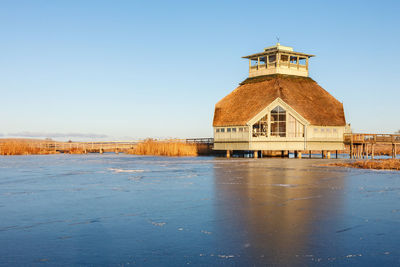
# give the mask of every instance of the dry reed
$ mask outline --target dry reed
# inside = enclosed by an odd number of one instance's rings
[[[334,163],[328,165],[330,166],[349,167],[365,169],[369,169],[388,170],[400,170],[400,159],[381,159],[379,160],[371,160],[359,161],[343,163]]]
[[[53,150],[51,150],[47,148],[43,148],[39,147],[33,142],[18,140],[11,140],[9,141],[5,141],[0,143],[0,155],[20,155],[41,154],[52,154],[57,153]]]
[[[143,155],[166,156],[197,156],[201,151],[196,144],[190,144],[177,140],[170,140],[160,141],[148,139],[138,144],[135,148],[128,151],[127,154]]]

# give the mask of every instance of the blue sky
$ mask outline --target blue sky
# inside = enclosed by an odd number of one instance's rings
[[[131,139],[149,137],[212,137],[212,118],[215,103],[235,88],[248,75],[248,62],[240,57],[257,52],[276,43],[276,36],[280,37],[281,44],[292,46],[295,50],[316,55],[310,62],[310,76],[344,104],[347,120],[356,132],[391,133],[400,129],[399,107],[400,99],[400,36],[399,1],[145,1],[14,1],[0,1],[0,90],[1,96],[0,123],[0,135],[9,136],[52,137],[56,139]]]

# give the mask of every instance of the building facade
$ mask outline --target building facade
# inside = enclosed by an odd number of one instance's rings
[[[337,100],[308,76],[309,60],[313,55],[296,52],[290,47],[278,45],[266,48],[263,52],[243,57],[249,60],[249,77],[228,95],[219,101],[215,106],[213,125],[214,131],[214,149],[230,151],[289,151],[316,150],[344,150],[343,135],[350,130],[346,122],[342,103]]]

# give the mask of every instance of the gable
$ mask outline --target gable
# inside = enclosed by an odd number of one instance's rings
[[[291,107],[281,99],[277,98],[264,109],[259,113],[247,122],[247,125],[252,125],[258,121],[267,114],[268,114],[272,111],[271,110],[278,106],[279,106],[283,108],[287,111],[300,122],[304,125],[308,125],[310,123],[305,119]]]

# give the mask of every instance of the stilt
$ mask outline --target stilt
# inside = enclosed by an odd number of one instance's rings
[[[253,152],[253,156],[254,158],[258,158],[258,151],[257,150]]]
[[[350,148],[350,153],[349,151],[350,156],[349,154],[351,160],[353,157],[353,146],[351,143]]]
[[[361,158],[364,159],[365,155],[364,150],[365,152],[365,144],[362,144],[361,147]]]
[[[313,151],[309,150],[309,157],[311,160],[312,156],[312,152]]]
[[[338,159],[338,150],[336,150],[336,159]]]
[[[226,153],[226,158],[230,158],[230,150],[227,150]]]
[[[298,151],[294,151],[294,157],[297,158],[298,158]]]
[[[332,158],[331,157],[331,155],[330,151],[328,151],[326,157],[328,159]]]
[[[374,149],[375,145],[373,143],[372,146],[371,151],[372,149],[371,154],[371,159],[374,159]]]
[[[302,153],[300,152],[299,151],[297,155],[300,160],[302,157]]]
[[[99,153],[102,154],[104,153],[103,148],[100,148]]]
[[[283,149],[281,152],[281,156],[282,158],[285,157],[285,151]]]
[[[323,149],[321,153],[322,159],[326,158],[325,157],[325,151]]]
[[[396,144],[392,144],[392,158],[395,159],[396,157]]]

